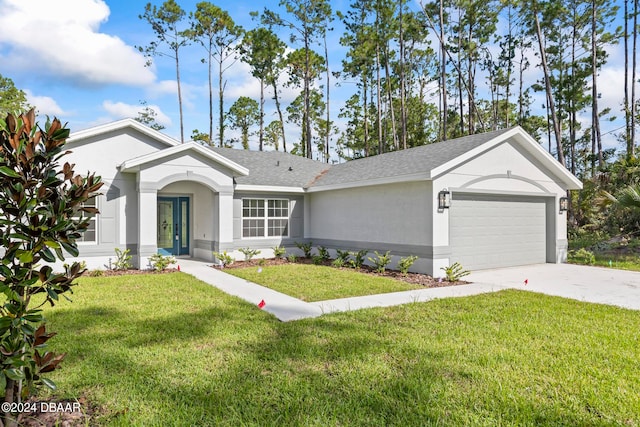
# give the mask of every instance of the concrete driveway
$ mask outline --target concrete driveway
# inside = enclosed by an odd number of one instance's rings
[[[588,302],[607,304],[636,310],[640,310],[640,272],[635,272],[569,264],[540,264],[535,265],[476,271],[463,279],[479,284],[493,285],[500,287],[521,289]]]

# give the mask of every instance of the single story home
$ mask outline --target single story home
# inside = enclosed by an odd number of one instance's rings
[[[440,276],[442,267],[458,262],[467,270],[540,263],[565,262],[567,250],[565,199],[567,189],[580,189],[582,184],[520,127],[480,134],[331,165],[281,152],[264,152],[206,147],[195,142],[181,143],[133,120],[127,119],[73,133],[68,141],[69,161],[76,164],[76,171],[94,171],[104,180],[103,194],[90,202],[100,210],[80,243],[80,254],[90,268],[104,268],[115,259],[115,248],[129,248],[137,267],[148,267],[151,254],[159,253],[214,261],[213,251],[227,251],[242,260],[241,247],[261,250],[261,256],[270,257],[274,246],[284,246],[292,253],[296,242],[308,242],[334,250],[391,251],[395,263],[401,256],[419,256],[412,270]]]

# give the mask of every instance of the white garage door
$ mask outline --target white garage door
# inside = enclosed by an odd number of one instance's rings
[[[454,193],[449,211],[450,219],[450,243],[452,252],[451,263],[458,262],[466,269],[471,270],[532,264],[546,262],[546,204],[544,198],[511,196],[502,196]]]

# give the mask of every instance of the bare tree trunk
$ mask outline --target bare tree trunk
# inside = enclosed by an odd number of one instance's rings
[[[444,42],[444,0],[440,0],[440,9],[439,13],[440,27],[440,37],[441,59],[441,85],[442,107],[442,141],[447,140],[448,114],[447,96],[446,63],[446,46]]]
[[[625,122],[625,131],[627,158],[628,159],[632,158],[633,148],[631,141],[630,122],[631,124],[630,116],[629,93],[629,41],[628,20],[629,22],[628,6],[629,0],[624,0],[624,32],[623,36],[624,42],[625,69],[624,82],[624,100]]]
[[[637,60],[637,48],[638,24],[637,20],[638,14],[638,0],[634,0],[633,25],[632,55],[632,74],[631,81],[632,85],[631,90],[631,98],[630,102],[631,108],[631,127],[630,125],[631,132],[630,139],[631,153],[631,157],[635,157],[635,137],[636,115],[636,102],[635,89],[637,84],[636,80]]]
[[[405,49],[403,35],[403,0],[399,0],[399,33],[400,77],[400,95],[401,111],[400,109],[401,117],[401,130],[400,141],[403,149],[407,149],[407,125],[406,102],[405,78],[404,61]]]
[[[377,42],[376,47],[376,67],[377,89],[377,111],[378,133],[378,154],[382,153],[384,148],[383,139],[382,111],[381,81],[380,70],[380,58],[379,45]]]
[[[180,133],[181,143],[184,143],[184,130],[183,109],[182,100],[180,75],[178,50],[176,49],[175,54],[176,52],[175,60],[176,58],[176,76],[178,96],[179,105],[180,125]]]
[[[329,145],[330,141],[330,130],[331,126],[330,119],[330,73],[327,42],[326,30],[323,35],[324,44],[324,48],[326,67],[326,124],[325,147],[325,158],[327,163],[329,163],[330,151]]]
[[[208,78],[209,100],[209,145],[214,145],[213,142],[213,95],[212,72],[212,61],[211,48],[209,48],[208,53]]]
[[[604,165],[604,162],[602,150],[602,146],[598,107],[597,74],[597,23],[596,19],[597,15],[596,4],[595,0],[592,0],[591,29],[592,66],[592,136],[597,146],[598,164],[601,169]]]
[[[224,147],[224,93],[223,78],[222,59],[220,59],[219,64],[219,77],[218,81],[219,93],[219,147]],[[219,57],[222,58],[222,53]]]
[[[394,107],[393,102],[393,98],[391,76],[389,60],[389,51],[388,46],[385,46],[385,75],[387,82],[387,93],[389,105],[389,109],[391,117],[391,123],[393,142],[395,149],[399,149],[398,137],[397,133],[395,115]]]
[[[365,157],[369,157],[369,139],[368,106],[368,99],[367,95],[368,91],[368,79],[365,77],[363,80],[363,110],[364,132],[364,149]]]
[[[306,157],[312,160],[312,145],[311,122],[310,113],[311,109],[310,104],[310,66],[309,38],[306,34],[304,39],[305,57],[305,66],[304,89],[304,108],[305,112],[303,125],[305,129],[305,139],[304,143],[306,147]]]
[[[537,36],[539,44],[541,61],[542,62],[545,84],[548,105],[551,112],[553,128],[556,141],[558,159],[561,164],[566,167],[565,159],[563,151],[563,146],[561,136],[561,131],[554,103],[552,90],[550,82],[549,71],[547,61],[546,51],[543,44],[543,38],[537,11],[537,5],[534,1],[534,10],[533,12]]]
[[[259,122],[259,151],[263,151],[264,133],[264,79],[260,78],[260,110],[259,115],[260,113]]]
[[[274,92],[274,99],[279,118],[281,131],[282,135],[283,144],[283,148],[284,152],[287,152],[286,140],[283,116],[278,95],[277,82],[277,78],[274,78],[272,84]]]

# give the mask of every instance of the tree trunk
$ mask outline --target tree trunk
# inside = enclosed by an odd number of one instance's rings
[[[444,0],[440,0],[439,4],[440,6],[439,14],[440,26],[440,37],[441,59],[441,72],[440,76],[441,82],[441,92],[442,102],[441,100],[442,110],[441,112],[442,116],[442,139],[443,141],[447,140],[447,128],[448,126],[447,121],[448,117],[447,92],[446,58],[446,46],[444,42]]]
[[[407,148],[407,125],[406,102],[404,59],[405,52],[404,51],[403,26],[403,0],[399,0],[399,33],[400,77],[400,98],[401,128],[400,141],[403,150]]]
[[[563,151],[563,146],[561,136],[561,130],[556,112],[550,80],[549,71],[547,61],[546,51],[543,44],[543,38],[537,11],[537,5],[534,1],[534,9],[533,13],[537,37],[539,43],[540,53],[543,69],[548,106],[551,112],[554,135],[555,135],[558,159],[561,164],[566,167],[565,159]]]
[[[303,125],[305,129],[304,142],[306,149],[305,153],[307,158],[312,159],[312,142],[311,133],[310,102],[310,76],[311,72],[310,67],[309,37],[306,33],[304,38],[305,58],[304,92],[304,118]]]
[[[592,136],[597,145],[598,165],[601,169],[604,165],[602,149],[601,133],[600,129],[598,105],[597,76],[598,65],[597,64],[597,18],[596,1],[592,0],[591,29],[592,66]]]
[[[179,105],[180,127],[180,133],[181,143],[184,143],[184,131],[183,108],[182,102],[181,85],[180,77],[179,62],[179,58],[178,51],[177,47],[175,51],[176,69],[176,74],[177,88]]]
[[[326,30],[323,35],[324,44],[324,48],[326,67],[326,124],[325,147],[325,160],[328,164],[330,160],[330,130],[331,126],[330,119],[330,73],[327,42]]]
[[[272,84],[274,92],[274,98],[279,118],[282,136],[283,142],[283,151],[287,153],[286,139],[285,134],[284,121],[282,112],[278,95],[277,82],[277,78],[274,78]]]
[[[224,147],[224,93],[223,78],[222,59],[220,59],[219,64],[219,79],[218,83],[219,87],[219,147]],[[222,58],[222,53],[219,57]]]
[[[260,101],[259,124],[259,151],[263,151],[264,133],[264,79],[260,78]]]
[[[380,70],[381,67],[380,62],[380,53],[379,44],[380,43],[376,42],[376,66],[377,88],[377,111],[378,133],[378,154],[384,153],[383,146],[384,148],[383,139],[382,111],[381,81]]]
[[[631,132],[630,137],[631,157],[635,157],[635,137],[636,115],[636,102],[635,89],[637,84],[636,80],[637,60],[637,46],[638,24],[637,20],[638,14],[638,0],[634,0],[633,25],[632,55],[631,99],[630,101],[631,111],[631,127],[630,125]]]
[[[387,94],[388,98],[391,121],[392,134],[393,140],[393,144],[396,150],[399,149],[398,139],[393,101],[393,97],[390,67],[389,60],[389,48],[385,44],[385,75],[387,82]]]
[[[624,44],[624,60],[625,64],[624,67],[625,71],[624,76],[624,100],[625,122],[626,155],[628,160],[632,157],[633,147],[631,141],[630,122],[629,87],[629,41],[628,20],[629,22],[628,6],[629,0],[624,0],[624,32],[623,36]]]

